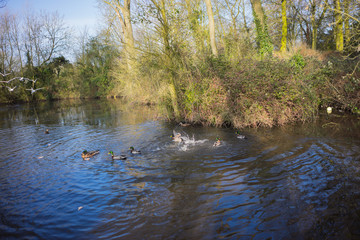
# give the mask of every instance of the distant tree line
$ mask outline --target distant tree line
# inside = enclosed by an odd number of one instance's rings
[[[64,23],[64,19],[56,12],[52,13],[41,11],[27,13],[23,15],[17,15],[6,12],[0,16],[0,71],[4,76],[0,77],[0,102],[25,101],[48,99],[90,97],[106,96],[113,85],[109,81],[108,73],[118,50],[106,41],[106,37],[98,36],[90,37],[86,29],[76,34]],[[37,88],[45,88],[34,95],[27,91],[30,87]],[[22,77],[36,81],[22,81],[17,80],[6,82],[15,77]],[[16,90],[10,92],[7,88],[17,86]],[[65,56],[74,59],[72,63]]]

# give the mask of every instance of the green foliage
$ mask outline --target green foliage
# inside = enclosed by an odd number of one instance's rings
[[[269,35],[268,28],[266,21],[267,19],[265,15],[264,18],[264,26],[262,25],[260,20],[256,14],[257,13],[253,12],[253,15],[256,28],[256,40],[258,51],[261,57],[262,56],[271,55],[273,50],[273,45],[271,41],[271,39]]]
[[[93,38],[86,44],[85,54],[80,58],[78,60],[77,66],[79,70],[79,78],[85,83],[81,91],[81,95],[85,97],[98,97],[102,96],[107,95],[113,86],[111,77],[109,73],[117,53],[116,49],[107,44],[105,39],[97,38]]]
[[[209,74],[215,75],[221,78],[223,78],[227,73],[230,69],[230,63],[224,55],[219,55],[217,58],[211,55],[206,58],[205,63],[202,67],[203,67],[202,71],[205,76]]]
[[[290,62],[291,66],[295,69],[299,71],[300,70],[301,70],[305,67],[306,63],[305,59],[304,58],[301,54],[297,53],[291,57]]]
[[[184,98],[184,104],[186,111],[188,114],[192,114],[194,110],[197,110],[201,103],[199,98],[197,97],[200,95],[199,88],[198,90],[196,84],[192,84],[192,87],[191,85],[187,88],[185,89]]]
[[[336,93],[330,82],[339,91],[344,91],[342,95],[348,95],[347,109],[352,107],[353,111],[359,108],[359,103],[349,100],[359,98],[354,95],[358,92],[356,81],[357,77],[351,79],[344,85],[334,85],[338,75],[343,76],[339,69],[349,72],[354,66],[348,63],[343,63],[349,67],[339,65],[333,58],[339,59],[330,55],[324,62],[312,57],[305,57],[302,52],[297,52],[287,60],[283,60],[271,57],[264,58],[260,60],[248,57],[229,60],[228,54],[220,54],[217,58],[209,56],[200,61],[201,58],[185,58],[182,52],[179,59],[173,60],[171,72],[167,67],[166,59],[144,54],[141,58],[140,71],[129,81],[125,82],[127,98],[133,101],[145,102],[143,99],[150,99],[164,110],[163,113],[170,119],[176,119],[175,108],[179,109],[180,119],[206,125],[243,127],[274,126],[299,121],[304,122],[315,118],[320,105],[333,103]]]

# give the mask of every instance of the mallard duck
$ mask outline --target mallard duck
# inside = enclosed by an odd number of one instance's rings
[[[221,143],[220,138],[216,138],[216,142],[214,142],[213,146],[216,146],[214,147],[219,146],[220,146]]]
[[[119,156],[114,155],[113,151],[109,151],[108,155],[109,154],[111,154],[113,160],[126,160],[126,156],[124,155],[117,155]]]
[[[131,146],[129,149],[132,154],[140,154],[141,152],[141,151],[133,149],[135,148]]]
[[[49,129],[46,129],[45,132],[45,134],[49,134]]]
[[[239,131],[236,131],[237,138],[242,139],[246,139],[246,136],[245,135],[241,135]]]
[[[99,153],[99,150],[92,151],[88,152],[87,150],[84,150],[81,155],[84,160],[88,160],[95,155]]]
[[[177,142],[181,142],[184,140],[181,138],[181,134],[179,133],[175,134],[177,135],[173,135],[169,136],[171,137],[173,141]]]

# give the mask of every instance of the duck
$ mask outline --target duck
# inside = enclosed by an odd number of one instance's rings
[[[213,146],[218,147],[216,146],[220,146],[221,143],[220,138],[216,138],[216,142],[214,142]]]
[[[84,160],[88,160],[92,157],[100,152],[99,150],[91,151],[88,152],[87,150],[84,150],[81,155]]]
[[[128,158],[124,155],[117,155],[119,156],[115,155],[114,155],[113,151],[109,151],[108,154],[111,154],[113,160],[125,160]]]
[[[45,134],[49,134],[49,129],[46,129],[45,132]]]
[[[170,136],[174,142],[183,142],[183,138],[181,138],[181,134],[179,133],[175,134],[177,135],[172,135]]]
[[[129,149],[132,154],[140,154],[141,152],[141,151],[133,149],[135,148],[131,146]]]
[[[237,138],[242,139],[246,139],[246,136],[245,135],[241,135],[239,131],[236,131]]]

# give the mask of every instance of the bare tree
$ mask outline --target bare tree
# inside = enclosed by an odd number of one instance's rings
[[[302,0],[300,1],[291,1],[289,2],[292,9],[295,13],[296,17],[293,21],[297,21],[300,28],[303,33],[303,35],[307,44],[311,45],[312,49],[317,49],[318,35],[321,27],[323,27],[323,23],[326,18],[326,14],[328,9],[328,0]],[[294,26],[295,23],[291,24]]]
[[[49,14],[44,12],[42,15],[44,31],[42,36],[44,40],[43,49],[41,52],[43,61],[43,63],[48,62],[55,54],[60,52],[67,46],[67,42],[69,37],[69,32],[67,27],[66,27],[62,17],[56,12]]]
[[[23,31],[24,32],[25,48],[28,64],[30,61],[33,66],[35,65],[39,66],[49,61],[56,54],[62,51],[67,46],[67,42],[69,35],[68,29],[65,25],[62,16],[61,18],[57,12],[50,14],[43,11],[40,15],[28,14],[26,17],[25,23]]]
[[[132,68],[131,59],[133,56],[135,52],[135,45],[132,26],[131,19],[131,11],[130,13],[131,1],[129,0],[122,0],[124,1],[116,0],[109,0],[111,1],[101,0],[105,3],[112,9],[115,14],[115,15],[121,26],[121,36],[120,36],[123,41],[121,42],[124,44],[124,48],[126,56],[128,67],[130,69]]]
[[[79,31],[79,32],[77,36],[76,37],[76,49],[75,47],[74,52],[76,59],[77,63],[80,64],[84,65],[85,64],[86,46],[90,39],[89,34],[87,27],[86,27]]]
[[[13,71],[20,65],[21,67],[21,61],[20,38],[18,28],[18,22],[16,16],[7,13],[0,16],[0,70],[5,72],[9,72]]]
[[[212,51],[212,54],[217,57],[218,54],[216,45],[215,34],[215,26],[214,17],[211,0],[205,0],[207,11],[209,23],[209,27],[210,43]]]

